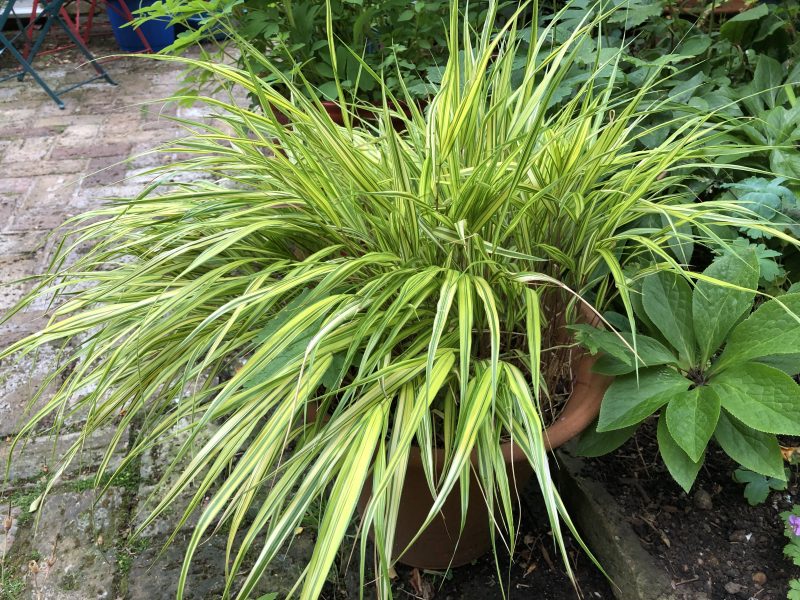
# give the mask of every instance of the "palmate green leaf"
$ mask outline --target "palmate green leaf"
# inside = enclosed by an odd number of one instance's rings
[[[795,354],[800,346],[800,294],[786,294],[765,303],[746,319],[734,328],[729,336],[723,353],[712,368],[717,371],[732,364],[763,357],[787,354]]]
[[[786,271],[778,261],[782,256],[781,252],[769,249],[763,244],[759,244],[749,243],[747,239],[740,237],[734,241],[733,246],[743,247],[748,247],[755,252],[757,258],[760,274],[760,281],[770,284],[778,283],[779,280],[786,275]]]
[[[662,367],[654,367],[640,370],[637,375],[633,374],[615,379],[606,392],[601,405],[597,431],[602,432],[624,428],[637,424],[655,412],[678,394],[685,393],[690,385],[690,381],[674,370]]]
[[[724,408],[742,422],[758,431],[791,435],[800,435],[800,386],[790,377],[779,370],[764,364],[745,362],[731,367],[711,378],[708,385],[719,397]]]
[[[753,429],[721,410],[714,437],[726,453],[744,467],[763,475],[780,479],[784,479],[783,462],[778,442],[774,435],[760,432]]]
[[[785,546],[783,552],[784,556],[788,557],[794,564],[800,566],[800,545],[793,541]],[[790,581],[790,594],[794,591],[798,592],[794,597],[790,595],[788,596],[789,600],[794,600],[794,598],[800,598],[800,580],[794,580]]]
[[[728,184],[724,186],[732,194],[760,217],[768,221],[774,221],[778,220],[787,207],[793,206],[797,203],[794,193],[784,185],[785,181],[781,178],[769,179],[762,177],[751,177],[733,184]],[[772,237],[757,229],[741,228],[750,237],[756,239],[763,237]]]
[[[701,364],[705,364],[719,348],[730,330],[752,305],[759,279],[760,270],[755,252],[748,248],[737,248],[735,252],[728,252],[717,258],[703,273],[707,277],[715,279],[717,283],[704,279],[697,282],[692,297],[692,321],[700,353],[699,358]]]
[[[623,9],[613,14],[609,19],[609,23],[616,23],[624,25],[626,29],[632,29],[640,25],[649,19],[662,13],[663,7],[659,1],[655,0],[634,0],[621,3]]]
[[[702,456],[697,460],[691,459],[675,441],[669,431],[666,418],[663,413],[658,419],[657,436],[660,454],[668,470],[677,483],[688,493],[693,485],[703,461]]]
[[[800,579],[793,579],[789,581],[789,589],[787,593],[787,600],[800,600]],[[797,551],[791,554],[787,553],[796,563],[800,562],[800,559],[798,559],[798,555],[800,555],[800,547]]]
[[[648,317],[664,337],[679,353],[682,358],[690,363],[694,362],[697,351],[694,331],[692,323],[692,292],[689,286],[683,278],[671,272],[660,272],[645,279],[642,289],[642,297],[643,307]]]
[[[666,412],[666,423],[672,438],[689,457],[693,461],[700,461],[708,442],[715,431],[720,411],[720,398],[711,386],[700,386],[691,390],[674,396],[667,405]]]
[[[750,505],[753,506],[764,503],[772,490],[781,491],[787,489],[787,481],[764,476],[745,469],[737,469],[733,474],[733,479],[738,483],[745,484],[744,495]]]

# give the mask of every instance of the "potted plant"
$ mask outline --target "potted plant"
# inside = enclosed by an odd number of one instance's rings
[[[493,8],[479,32],[463,27],[454,2],[449,21],[449,53],[440,88],[424,112],[410,101],[408,113],[390,108],[397,98],[382,83],[373,126],[354,127],[354,107],[342,92],[343,126],[334,122],[321,104],[269,57],[241,46],[270,78],[236,66],[183,58],[224,84],[242,86],[260,105],[253,109],[207,97],[226,128],[208,127],[173,148],[190,157],[169,167],[178,173],[201,172],[216,179],[177,184],[87,213],[49,272],[11,314],[44,296],[56,301],[48,327],[0,352],[0,358],[35,352],[42,344],[67,343],[65,359],[52,375],[59,388],[34,414],[21,437],[52,417],[57,425],[69,415],[83,423],[79,439],[61,460],[63,469],[93,432],[106,427],[137,432],[122,468],[177,431],[185,437],[155,492],[158,501],[144,528],[187,492],[192,498],[180,522],[199,512],[177,592],[186,591],[189,562],[206,534],[225,525],[231,546],[226,594],[246,599],[313,503],[325,500],[314,553],[296,590],[302,598],[317,599],[360,504],[358,535],[362,578],[371,553],[378,595],[391,596],[390,569],[452,504],[457,516],[447,516],[451,544],[435,554],[449,565],[461,539],[514,545],[517,529],[515,506],[520,480],[534,473],[553,531],[553,540],[569,571],[561,526],[574,530],[551,477],[547,451],[563,410],[586,424],[599,406],[578,410],[573,367],[596,399],[610,380],[593,374],[571,341],[567,326],[594,321],[617,298],[633,320],[633,286],[626,272],[647,255],[679,275],[689,269],[675,258],[674,247],[715,239],[709,225],[742,224],[751,213],[734,201],[696,203],[686,179],[726,148],[713,147],[724,124],[701,112],[672,116],[671,107],[647,100],[656,75],[634,93],[618,100],[591,75],[556,112],[545,109],[598,21],[587,20],[552,51],[546,47],[558,19],[536,32],[523,56],[514,18],[497,34]],[[660,111],[677,131],[647,150],[636,149],[637,124]],[[91,246],[71,267],[58,268],[79,244]],[[404,491],[416,469],[422,482],[412,503]],[[408,532],[397,529],[414,503],[421,508]],[[653,213],[664,218],[658,226],[640,226]]]

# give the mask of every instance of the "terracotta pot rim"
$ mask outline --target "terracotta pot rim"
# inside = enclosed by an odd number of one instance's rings
[[[542,433],[546,450],[553,451],[583,432],[598,417],[605,392],[614,378],[596,373],[592,370],[598,358],[579,348],[574,348],[571,360],[575,374],[572,391],[562,411],[553,423],[544,429]],[[527,457],[517,443],[511,440],[499,444],[506,464],[514,464],[527,461]],[[581,304],[582,321],[598,326],[600,319],[590,310]],[[409,447],[409,464],[422,465],[421,451],[417,445]],[[438,465],[444,462],[444,449],[436,446],[433,450],[434,459]],[[471,463],[477,467],[478,460],[477,453],[474,449],[471,455]],[[316,416],[317,406],[307,406],[312,419]]]
[[[593,373],[591,370],[596,360],[593,356],[582,354],[578,360],[578,372],[572,391],[560,416],[542,432],[546,449],[551,451],[556,449],[585,430],[598,415],[603,396],[613,378]],[[510,440],[499,444],[506,464],[514,464],[528,461],[527,457],[516,442]],[[422,455],[419,446],[412,446],[409,450],[409,464],[422,465]],[[444,462],[444,449],[436,446],[433,450],[434,460],[438,463]],[[471,455],[471,463],[477,467],[477,453],[474,449]]]

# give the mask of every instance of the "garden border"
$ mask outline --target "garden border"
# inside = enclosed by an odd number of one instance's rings
[[[558,464],[557,476],[563,500],[583,539],[602,566],[611,581],[612,590],[618,600],[678,600],[679,596],[675,594],[671,579],[644,548],[616,502],[602,484],[582,476],[583,461],[568,452],[571,444],[555,453]]]

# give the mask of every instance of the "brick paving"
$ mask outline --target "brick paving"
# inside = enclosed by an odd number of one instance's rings
[[[182,134],[181,127],[163,116],[178,114],[183,110],[157,103],[145,104],[168,96],[178,88],[181,78],[181,66],[140,57],[128,57],[107,62],[106,68],[119,85],[114,87],[101,80],[63,95],[66,109],[60,110],[29,77],[21,83],[13,80],[0,83],[0,312],[13,305],[27,286],[8,284],[23,276],[42,270],[49,258],[47,234],[70,217],[100,204],[103,198],[135,193],[142,185],[141,178],[133,179],[145,167],[170,158],[166,155],[139,156],[145,151]],[[92,69],[75,67],[82,62],[75,52],[68,52],[36,60],[42,77],[53,87],[84,78]],[[92,48],[99,57],[116,51],[110,39],[93,40]],[[1,57],[0,76],[9,73],[10,57]]]
[[[132,56],[107,63],[106,67],[119,86],[97,82],[64,95],[66,109],[60,110],[32,80],[0,82],[0,315],[13,305],[32,284],[18,280],[45,269],[55,243],[51,232],[70,217],[102,204],[104,198],[138,193],[146,181],[142,171],[172,157],[168,154],[146,154],[148,149],[183,134],[183,128],[163,115],[198,117],[198,109],[144,103],[169,96],[181,83],[181,67]],[[58,480],[44,505],[33,514],[27,509],[46,483],[59,455],[67,451],[76,434],[67,432],[55,445],[48,435],[35,436],[12,460],[9,481],[0,473],[0,600],[16,600],[24,598],[69,600],[108,599],[153,600],[173,597],[181,562],[185,534],[151,567],[179,514],[165,515],[166,521],[134,543],[129,538],[141,505],[156,482],[151,479],[155,457],[147,457],[122,477],[99,502],[89,484],[112,434],[104,431],[85,446],[79,462]],[[43,385],[49,368],[57,362],[57,348],[45,348],[38,357],[0,364],[0,462],[4,468],[13,439],[25,417],[25,406]],[[218,598],[224,579],[224,541],[223,537],[202,549],[192,570],[187,598]],[[267,584],[270,592],[286,589],[305,565],[312,542],[300,538],[282,558],[284,568]],[[35,306],[0,327],[0,348],[35,330],[43,323],[42,306]],[[40,73],[54,87],[83,76],[87,71],[75,72],[76,56],[67,54],[39,62]],[[114,51],[108,39],[93,43],[93,49],[99,57]],[[8,73],[8,60],[0,56],[0,75]],[[127,439],[110,464],[118,466]],[[5,532],[5,515],[11,516],[11,530]]]

